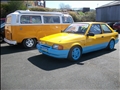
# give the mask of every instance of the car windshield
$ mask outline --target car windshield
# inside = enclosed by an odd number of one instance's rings
[[[81,34],[85,34],[86,31],[89,25],[90,24],[83,23],[79,23],[77,24],[72,24],[66,28],[63,32],[70,33]]]
[[[6,21],[2,19],[1,21],[0,19],[0,24],[6,23],[4,22]]]
[[[5,25],[5,19],[0,19],[0,23],[1,27],[0,28],[3,28]]]

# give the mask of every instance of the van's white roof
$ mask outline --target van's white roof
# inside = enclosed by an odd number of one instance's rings
[[[23,10],[18,10],[14,12],[14,13],[18,12],[16,13],[27,14],[53,14],[56,15],[54,14],[59,15],[63,15],[65,13],[59,12],[47,12],[39,11],[35,11]]]

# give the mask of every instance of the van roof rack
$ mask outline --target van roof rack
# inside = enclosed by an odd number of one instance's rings
[[[61,13],[65,14],[70,14],[68,12],[64,11],[64,12]]]
[[[61,12],[47,12],[39,11],[35,11],[23,10],[17,10],[14,12],[17,12],[23,14],[55,14],[60,15],[64,13]]]

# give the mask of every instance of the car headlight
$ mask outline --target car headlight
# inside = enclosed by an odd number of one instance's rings
[[[63,50],[63,47],[64,46],[55,44],[51,47],[54,49]]]

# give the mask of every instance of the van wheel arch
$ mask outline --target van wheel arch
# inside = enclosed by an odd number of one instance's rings
[[[37,43],[37,39],[35,38],[25,38],[22,42],[23,47],[26,48],[34,48],[35,47]]]

